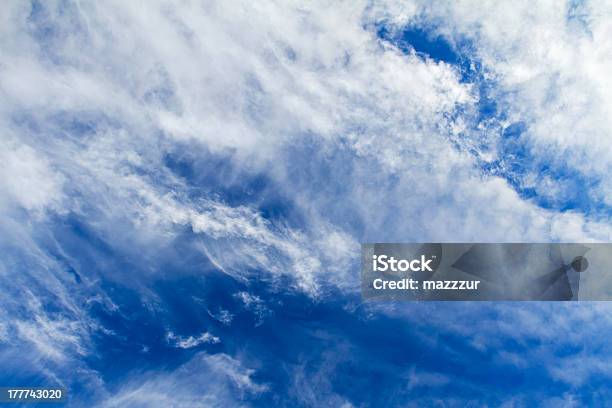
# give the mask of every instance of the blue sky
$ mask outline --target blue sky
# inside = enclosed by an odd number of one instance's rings
[[[612,10],[607,2],[482,2],[360,1],[333,4],[277,2],[153,2],[145,7],[129,2],[13,1],[0,12],[0,306],[0,386],[61,386],[70,390],[70,407],[376,406],[604,406],[611,396],[610,307],[605,303],[363,303],[358,295],[360,242],[606,242],[611,239],[612,95],[608,74],[612,69]]]

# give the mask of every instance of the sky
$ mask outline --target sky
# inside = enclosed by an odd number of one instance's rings
[[[603,406],[612,398],[611,307],[605,302],[427,302],[367,303],[359,296],[360,242],[609,242],[612,234],[612,81],[612,4],[608,1],[266,1],[8,1],[0,11],[0,386],[60,386],[69,390],[69,407],[379,406],[452,407]]]

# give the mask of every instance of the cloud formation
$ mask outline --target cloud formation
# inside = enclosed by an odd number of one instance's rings
[[[610,327],[606,305],[414,305],[385,308],[355,307],[360,242],[477,241],[605,241],[610,239],[612,93],[607,76],[612,70],[611,7],[605,2],[440,2],[402,1],[317,3],[283,2],[151,2],[145,7],[132,2],[8,1],[0,14],[0,287],[0,339],[2,360],[22,377],[72,384],[75,368],[92,379],[88,393],[112,406],[145,406],[180,391],[182,406],[215,405],[267,397],[267,383],[255,380],[259,370],[269,374],[253,355],[305,337],[298,360],[276,362],[291,379],[268,378],[297,402],[350,404],[359,399],[334,378],[352,370],[350,352],[342,360],[308,352],[336,337],[334,320],[326,327],[314,327],[328,315],[359,322],[393,318],[398,326],[411,321],[416,327],[402,339],[429,344],[450,359],[465,348],[473,358],[488,358],[496,368],[528,369],[553,381],[569,405],[580,387],[597,377],[610,380],[608,350],[603,340]],[[458,373],[435,364],[420,368],[411,360],[398,377],[405,388],[395,394],[399,400],[409,389],[427,404],[436,403],[426,388],[452,389]],[[142,380],[115,373],[103,360],[128,351],[144,367]],[[356,330],[336,339],[342,350],[366,350],[370,334]],[[446,58],[417,47],[415,34],[447,53]],[[385,355],[374,369],[396,379]],[[465,387],[486,393],[473,372]],[[198,395],[192,389],[214,384],[219,390]],[[495,402],[507,402],[510,397],[497,389],[492,392]],[[16,355],[27,355],[27,369],[21,368]],[[156,369],[170,360],[173,366],[162,372]],[[531,397],[518,395],[516,401],[528,404]],[[235,344],[244,331],[249,342]],[[294,311],[295,302],[312,309]],[[455,340],[449,346],[441,339],[447,335]]]

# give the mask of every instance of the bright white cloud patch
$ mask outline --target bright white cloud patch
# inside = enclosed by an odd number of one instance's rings
[[[205,332],[197,336],[189,336],[184,338],[176,335],[172,332],[168,332],[166,338],[168,342],[179,348],[187,349],[189,348],[196,347],[201,344],[210,343],[219,343],[220,339],[208,332]]]
[[[530,155],[541,159],[550,166],[566,166],[584,177],[576,188],[580,188],[586,201],[593,201],[609,206],[611,194],[609,173],[612,161],[612,152],[609,135],[612,128],[612,90],[608,76],[612,66],[612,25],[608,22],[612,7],[606,1],[564,2],[539,2],[487,3],[468,1],[427,3],[385,2],[374,7],[371,15],[397,29],[411,25],[427,27],[455,44],[468,41],[472,43],[473,58],[482,62],[487,78],[495,82],[496,86],[492,93],[496,103],[504,108],[506,114],[499,124],[503,129],[515,122],[523,122],[527,128],[523,137],[530,150]],[[567,171],[557,175],[561,180],[548,180],[546,175],[533,171],[527,178],[525,187],[536,189],[538,195],[547,196],[551,201],[568,199],[569,194],[559,189],[566,177],[574,177]],[[589,188],[588,182],[597,180],[596,188]],[[604,221],[609,218],[609,210]]]
[[[0,187],[2,194],[0,198],[0,205],[16,204],[34,214],[39,213],[47,208],[61,211],[60,202],[62,198],[62,177],[53,170],[48,162],[31,147],[26,145],[20,145],[9,138],[3,139],[0,154],[0,172],[3,176]],[[9,211],[6,207],[3,211]]]

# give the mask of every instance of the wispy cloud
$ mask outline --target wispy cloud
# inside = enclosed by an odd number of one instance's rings
[[[239,404],[244,393],[262,393],[267,391],[267,386],[255,382],[252,378],[254,370],[244,367],[240,361],[224,354],[208,355],[204,353],[199,353],[175,371],[146,373],[135,378],[126,383],[118,393],[106,401],[103,406],[109,407],[166,405],[201,407],[218,407]]]
[[[214,344],[218,343],[222,340],[208,332],[205,332],[197,336],[193,336],[183,337],[177,335],[170,331],[166,336],[167,341],[176,347],[186,349],[196,347],[200,345],[209,343]]]

